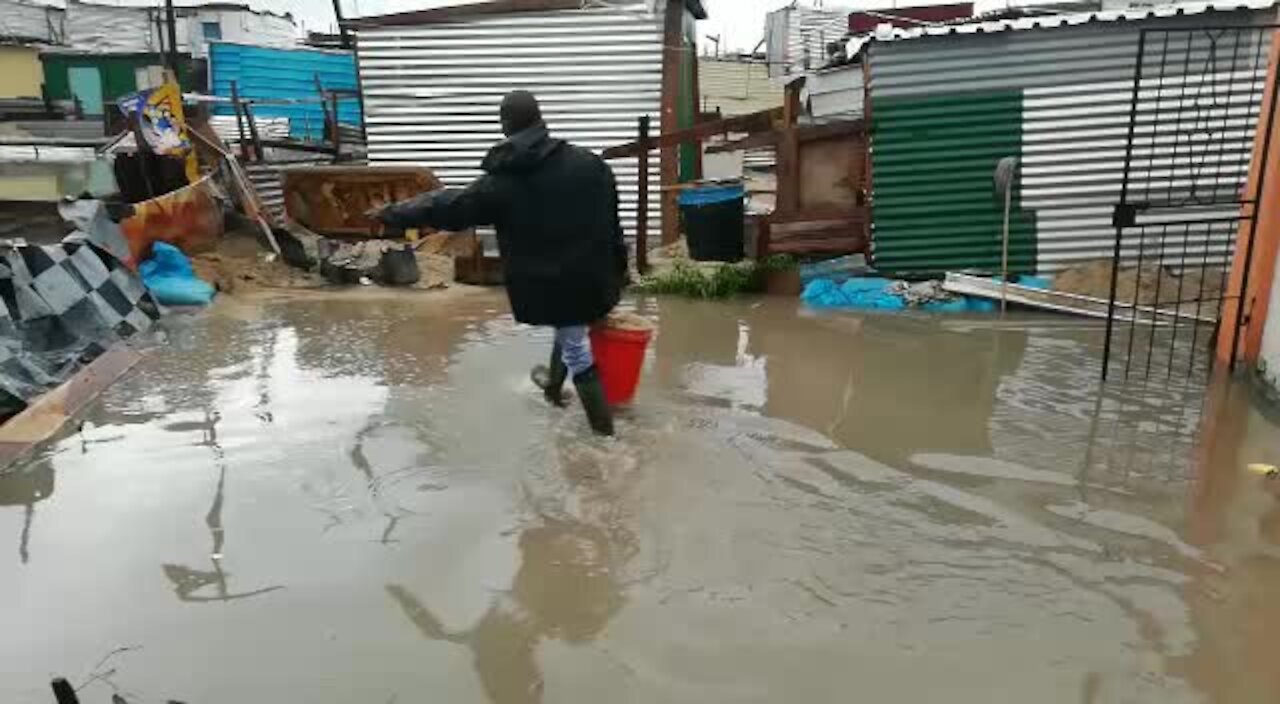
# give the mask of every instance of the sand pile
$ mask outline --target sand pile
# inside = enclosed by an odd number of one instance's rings
[[[220,242],[214,251],[198,254],[192,257],[192,265],[198,277],[213,285],[220,293],[231,294],[247,292],[265,288],[305,288],[322,286],[324,282],[316,275],[289,266],[277,256],[260,248],[255,237],[230,231]]]
[[[443,255],[449,257],[470,257],[474,255],[478,242],[475,235],[470,232],[459,233],[443,232],[439,232],[424,236],[416,248],[419,254],[436,255]]]
[[[1224,282],[1225,273],[1223,269],[1211,268],[1204,271],[1189,269],[1180,274],[1167,267],[1162,268],[1153,264],[1144,264],[1140,269],[1136,267],[1121,268],[1117,281],[1117,301],[1132,302],[1136,299],[1140,305],[1167,304],[1213,298],[1217,298]],[[1098,260],[1073,267],[1060,273],[1054,279],[1053,288],[1058,291],[1107,300],[1110,296],[1112,265],[1111,260]]]

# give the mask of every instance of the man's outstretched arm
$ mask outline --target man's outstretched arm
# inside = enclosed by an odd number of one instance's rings
[[[421,194],[410,199],[386,206],[377,213],[378,219],[388,225],[401,228],[428,227],[451,231],[460,231],[480,225],[493,225],[498,218],[501,201],[497,193],[497,186],[492,177],[485,175],[463,189],[446,189]]]

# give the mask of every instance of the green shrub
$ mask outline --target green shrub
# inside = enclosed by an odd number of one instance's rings
[[[730,264],[723,264],[714,268],[700,267],[686,261],[677,261],[670,270],[655,275],[645,276],[633,286],[634,290],[644,293],[681,295],[692,298],[719,299],[741,294],[758,293],[764,291],[766,274],[793,268],[797,265],[792,258],[784,255],[775,255],[762,260],[752,260]]]

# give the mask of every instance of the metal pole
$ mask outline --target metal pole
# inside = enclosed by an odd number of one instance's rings
[[[168,64],[176,79],[179,73],[177,45],[176,15],[174,7],[173,0],[166,0],[165,7],[168,36]]]
[[[249,129],[250,137],[253,140],[255,161],[260,162],[264,161],[265,157],[260,137],[255,118],[252,111],[251,102],[243,102],[243,108],[246,120]]]
[[[238,82],[232,79],[231,84],[231,97],[233,109],[236,117],[239,140],[240,151],[242,160],[248,160],[248,147],[246,137],[246,132],[241,110],[242,106],[239,96],[238,89]]]
[[[1006,184],[1004,198],[1003,229],[1002,254],[1001,310],[1002,315],[1007,312],[1007,289],[1009,277],[1009,267],[1008,263],[1010,230],[1010,219],[1011,199],[1013,183]]]
[[[1105,342],[1102,363],[1102,378],[1105,382],[1108,376],[1115,312],[1115,301],[1121,257],[1121,243],[1124,221],[1121,217],[1123,209],[1127,206],[1128,180],[1131,167],[1137,107],[1141,82],[1147,31],[1140,30],[1139,40],[1132,87],[1131,106],[1127,131],[1126,147],[1120,197],[1113,220],[1115,235],[1113,258],[1106,324]]]
[[[349,32],[346,26],[340,0],[334,0],[332,2],[339,29],[341,40],[341,45],[344,49],[351,50],[351,44]]]
[[[638,161],[638,195],[636,237],[636,255],[637,271],[642,275],[646,274],[648,269],[647,239],[648,235],[649,185],[649,147],[650,116],[646,114],[640,117],[638,123],[639,134],[638,139],[639,150]]]

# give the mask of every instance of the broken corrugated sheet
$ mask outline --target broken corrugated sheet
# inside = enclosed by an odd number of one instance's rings
[[[497,110],[503,94],[517,87],[537,94],[552,134],[594,151],[635,140],[639,115],[661,115],[664,3],[628,0],[582,10],[532,11],[474,16],[444,23],[360,28],[358,35],[359,65],[365,96],[370,161],[375,164],[411,164],[428,166],[449,186],[462,186],[480,175],[480,162],[490,147],[502,139]],[[610,161],[619,182],[621,222],[629,237],[634,236],[638,173],[636,158]],[[651,195],[649,225],[653,232],[661,229],[661,199]],[[660,170],[653,168],[650,175],[650,194],[660,193]]]
[[[1021,157],[1022,187],[1015,193],[1011,223],[1011,263],[1015,272],[1053,272],[1078,262],[1110,256],[1114,243],[1111,210],[1119,200],[1140,29],[1205,26],[1205,16],[1163,17],[1164,12],[1142,12],[1143,22],[1102,22],[1116,13],[982,23],[924,30],[896,30],[893,36],[915,39],[872,42],[863,58],[870,63],[873,131],[874,247],[876,266],[892,273],[937,274],[949,269],[999,269],[1003,207],[993,194],[992,179],[997,160],[1007,156]],[[1272,10],[1212,11],[1214,25],[1264,24],[1274,20]],[[1233,151],[1249,154],[1257,104],[1232,107],[1232,118],[1242,121]],[[1200,33],[1191,48],[1192,70],[1202,70],[1209,55],[1209,37]],[[1171,132],[1150,148],[1167,154],[1177,133]],[[1206,115],[1164,115],[1162,122],[1205,120]],[[1225,230],[1215,260],[1228,255],[1231,240]],[[976,31],[988,26],[1013,30],[1046,27],[1032,31]],[[1220,107],[1209,107],[1214,122],[1226,117]],[[1152,138],[1150,129],[1135,134],[1144,146]],[[1262,76],[1242,76],[1239,82],[1260,81]],[[1143,83],[1144,94],[1159,87]],[[1245,167],[1234,177],[1243,182]],[[1248,96],[1252,83],[1238,93]]]
[[[210,45],[209,60],[210,90],[220,97],[230,97],[232,81],[236,82],[240,97],[249,100],[257,99],[265,101],[253,107],[255,118],[288,118],[292,137],[319,141],[324,136],[325,112],[316,82],[317,75],[325,90],[356,91],[358,87],[354,55],[350,52],[332,51],[313,49],[284,49],[215,42]],[[353,96],[338,100],[338,116],[341,123],[360,125],[362,120],[358,100]],[[233,108],[229,105],[217,104],[217,114],[233,116]],[[292,104],[271,104],[272,100],[299,101]]]
[[[245,141],[251,141],[252,135],[249,126],[243,119],[238,122],[234,115],[211,115],[208,122],[219,138],[227,144],[237,144],[240,140],[240,129],[243,124]],[[290,137],[290,120],[286,117],[266,117],[255,114],[253,118],[253,123],[256,127],[259,138],[263,140],[283,140]]]

